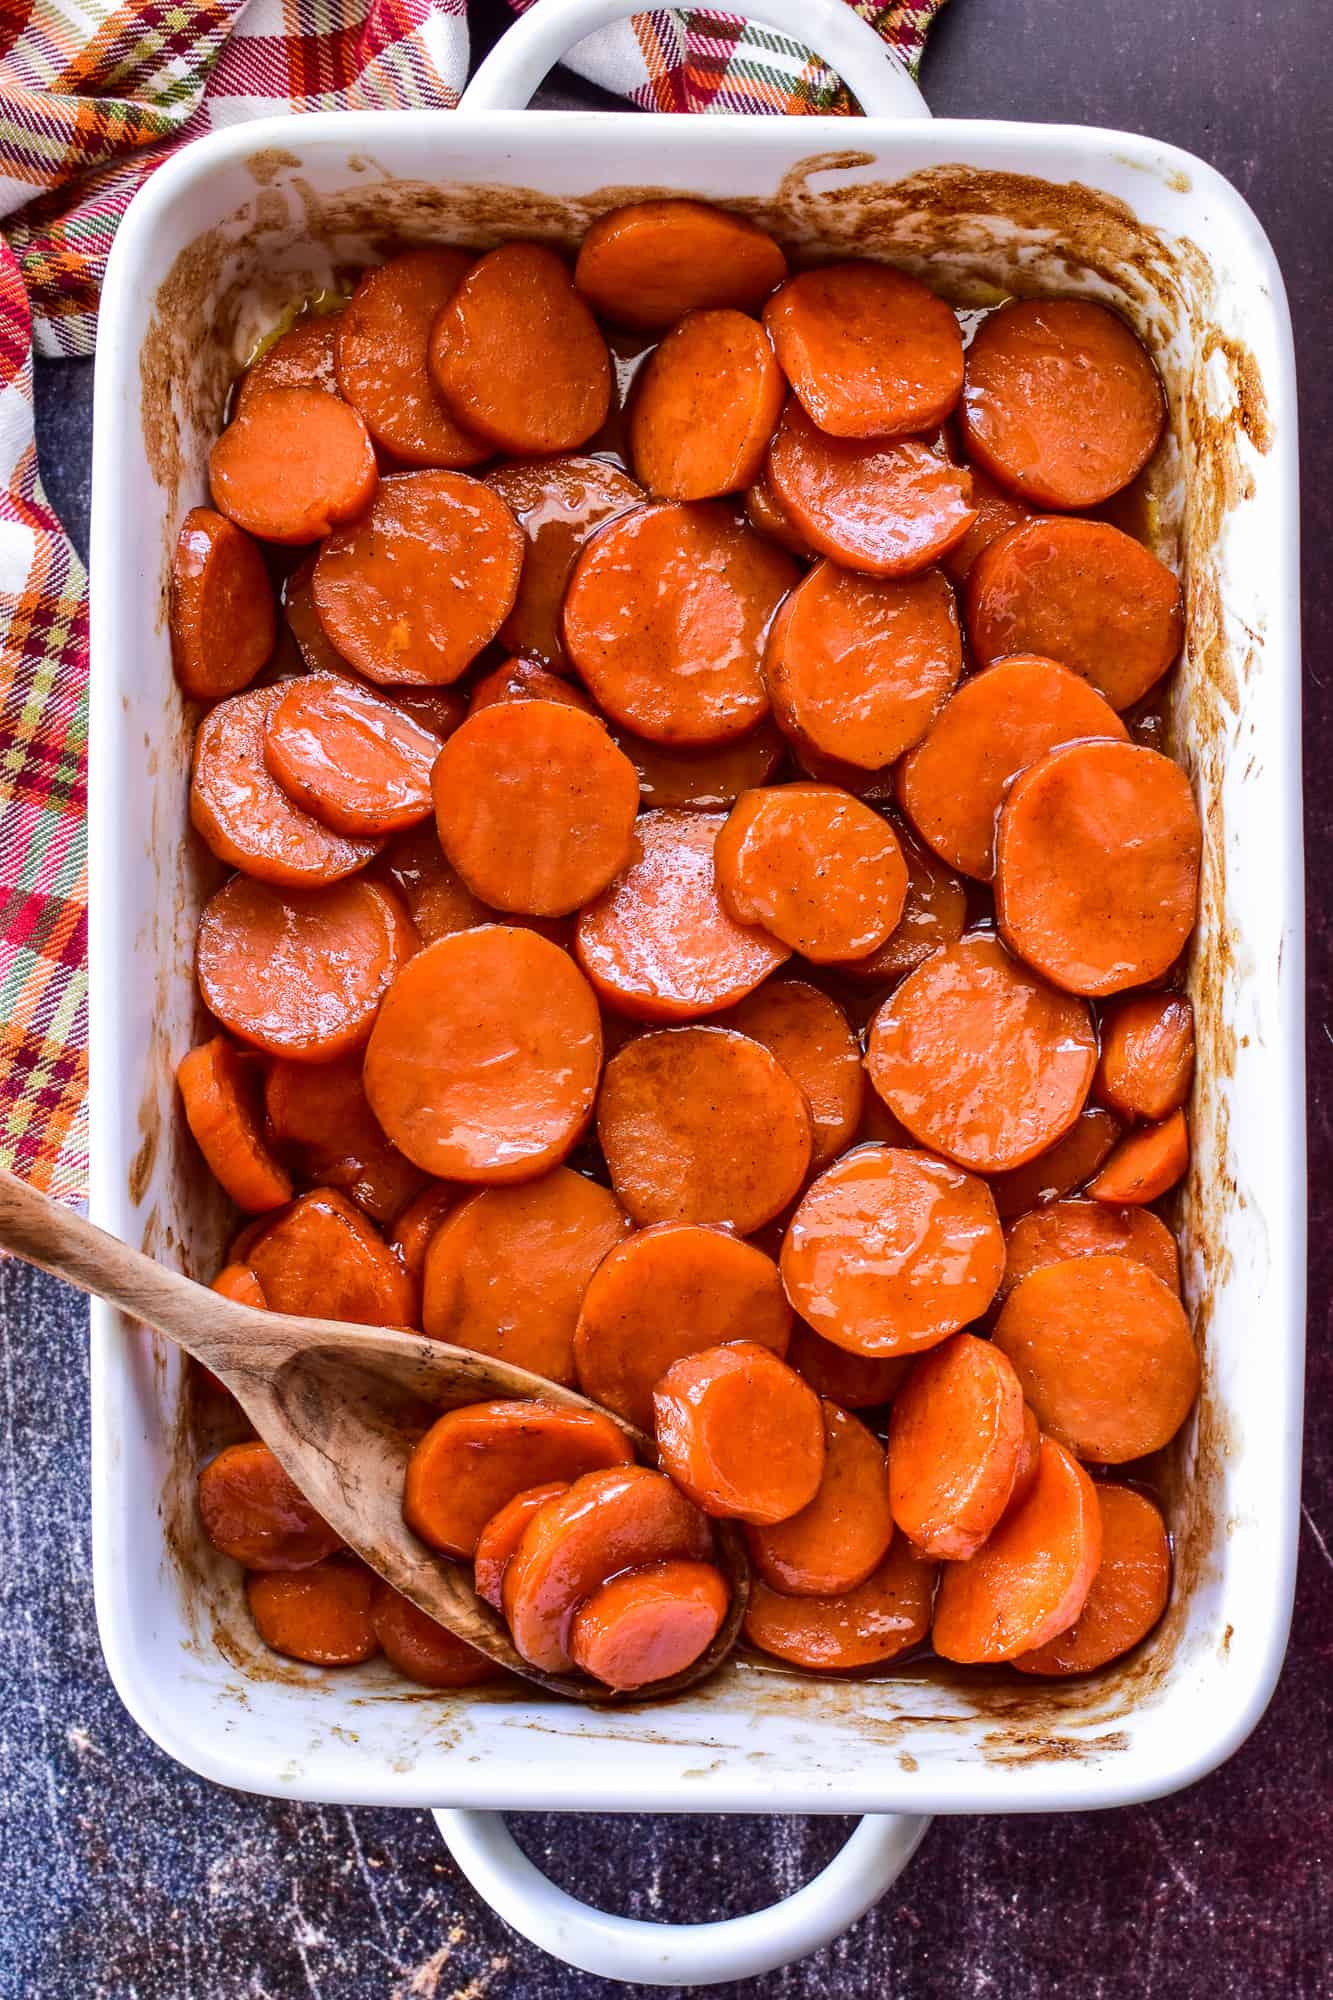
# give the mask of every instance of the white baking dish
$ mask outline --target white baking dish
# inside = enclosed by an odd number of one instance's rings
[[[342,1803],[529,1808],[926,1813],[1088,1808],[1144,1799],[1193,1781],[1233,1751],[1263,1712],[1283,1657],[1294,1571],[1304,1299],[1303,1025],[1295,399],[1290,335],[1279,273],[1256,218],[1215,171],[1170,147],[1123,133],[991,123],[640,117],[491,110],[496,98],[520,102],[560,48],[623,6],[544,0],[482,74],[475,116],[342,114],[235,128],[186,150],[148,182],[120,230],[104,294],[98,362],[93,537],[91,846],[93,1216],[122,1238],[207,1277],[217,1265],[227,1225],[177,1114],[172,1069],[200,1025],[191,967],[196,909],[214,879],[188,836],[184,801],[192,726],[171,676],[165,617],[167,562],[182,512],[205,495],[204,461],[235,366],[278,309],[344,264],[372,260],[396,237],[480,245],[526,234],[573,246],[589,219],[642,189],[693,194],[755,214],[801,257],[867,253],[901,263],[963,300],[1041,289],[1109,299],[1144,332],[1169,383],[1173,436],[1158,479],[1161,545],[1187,575],[1190,639],[1173,698],[1174,747],[1194,773],[1207,825],[1203,918],[1192,978],[1201,1032],[1192,1168],[1181,1211],[1189,1292],[1207,1377],[1199,1412],[1163,1473],[1177,1542],[1177,1591],[1164,1625],[1126,1670],[1065,1687],[926,1673],[831,1685],[743,1663],[668,1708],[589,1713],[531,1696],[414,1696],[378,1665],[330,1675],[271,1660],[250,1634],[236,1577],[197,1537],[176,1359],[109,1311],[94,1308],[94,1554],[101,1639],[120,1694],[150,1736],[191,1768],[235,1788]],[[802,24],[871,103],[910,113],[912,86],[864,42],[841,0],[771,0],[762,18]]]

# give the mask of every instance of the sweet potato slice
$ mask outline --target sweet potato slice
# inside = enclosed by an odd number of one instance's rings
[[[316,541],[361,513],[374,497],[379,476],[371,439],[357,410],[316,388],[294,387],[260,391],[246,400],[212,448],[209,459],[209,480],[215,507],[245,531],[265,541],[301,545]]]
[[[1185,634],[1180,582],[1150,550],[1107,522],[1040,517],[1017,524],[990,544],[975,561],[968,579],[965,622],[974,653],[983,665],[1013,654],[1032,654],[1057,661],[1090,682],[1117,711],[1134,706],[1161,679],[1178,655]]]
[[[787,405],[769,451],[766,475],[779,506],[813,549],[844,567],[878,577],[906,578],[945,556],[974,523],[970,473],[943,458],[920,439],[834,438],[817,429],[793,397]]]
[[[213,1175],[240,1209],[251,1214],[277,1209],[292,1198],[292,1180],[268,1147],[259,1119],[257,1079],[251,1076],[237,1050],[221,1035],[191,1050],[178,1066],[177,1078],[189,1127]]]
[[[706,1517],[662,1474],[637,1465],[588,1472],[539,1509],[527,1525],[504,1577],[503,1603],[516,1648],[530,1664],[551,1673],[570,1668],[569,1643],[574,1616],[600,1586],[614,1576],[647,1563],[679,1559],[708,1562],[714,1553],[712,1532]]]
[[[1039,1647],[1074,1623],[1085,1603],[1102,1556],[1102,1527],[1095,1489],[1085,1470],[1057,1442],[1043,1438],[1036,1477],[1024,1499],[1007,1514],[982,1548],[968,1561],[944,1565],[931,1623],[933,1644],[943,1658],[963,1662],[995,1663]]]
[[[379,683],[436,686],[455,682],[498,631],[515,602],[523,555],[523,538],[510,510],[492,487],[458,472],[430,470],[395,474],[385,479],[365,513],[326,540],[316,560],[312,586],[317,615],[337,650],[365,677]]]
[[[499,703],[473,713],[437,755],[432,781],[437,829],[446,856],[473,892],[499,910],[546,916],[566,915],[597,897],[630,859],[639,792],[637,772],[597,719],[566,703],[541,700]]]
[[[640,1230],[609,1250],[584,1289],[574,1336],[574,1361],[579,1385],[588,1396],[645,1430],[653,1428],[653,1388],[673,1363],[685,1355],[738,1340],[761,1344],[783,1356],[793,1323],[776,1264],[758,1248],[715,1226],[667,1223]]]
[[[1024,1454],[1025,1413],[1022,1388],[1008,1357],[990,1343],[961,1332],[921,1357],[894,1402],[889,1425],[888,1493],[895,1523],[925,1555],[956,1561],[973,1557],[997,1524],[1011,1499]]]
[[[478,1537],[473,1559],[474,1584],[479,1596],[499,1611],[503,1610],[503,1578],[528,1522],[546,1501],[566,1491],[570,1480],[555,1480],[522,1490],[501,1506],[486,1523]]]
[[[786,1595],[755,1579],[743,1627],[749,1643],[786,1663],[822,1674],[844,1672],[884,1663],[919,1647],[929,1633],[937,1565],[918,1556],[904,1536],[896,1536],[880,1566],[862,1583],[846,1592],[824,1597]]]
[[[373,1657],[380,1649],[371,1614],[377,1579],[362,1563],[343,1557],[336,1557],[296,1573],[250,1574],[246,1580],[246,1600],[260,1638],[275,1652],[308,1664],[323,1666],[355,1665]]]
[[[271,1311],[364,1325],[410,1327],[416,1319],[416,1288],[399,1261],[367,1218],[336,1191],[320,1189],[303,1195],[267,1229],[250,1249],[250,1260]]]
[[[1001,931],[1013,950],[1047,978],[1068,991],[1103,997],[1155,979],[1169,970],[1189,938],[1197,913],[1203,831],[1187,775],[1171,758],[1133,743],[1093,741],[1067,745],[1040,758],[1014,782],[1000,814],[996,847],[996,907]]]
[[[621,206],[594,222],[582,240],[574,281],[596,311],[620,326],[648,329],[666,328],[695,308],[729,308],[752,313],[788,273],[785,257],[774,241],[749,220],[697,201],[662,199]]]
[[[824,1338],[855,1353],[879,1358],[908,1354],[930,1347],[978,1317],[996,1293],[1003,1267],[1003,1239],[992,1199],[984,1183],[951,1164],[916,1151],[865,1144],[842,1158],[814,1181],[795,1212],[782,1247],[781,1266],[788,1296],[798,1313]]]
[[[598,1585],[574,1616],[569,1646],[574,1664],[591,1677],[618,1691],[630,1691],[679,1673],[693,1664],[713,1641],[725,1617],[730,1596],[720,1571],[712,1564],[678,1559],[640,1566]]]
[[[660,503],[642,507],[603,526],[582,551],[571,575],[564,606],[563,631],[566,650],[586,686],[609,718],[644,737],[671,745],[716,745],[747,733],[769,712],[761,661],[772,615],[798,575],[789,557],[756,535],[719,502]]]
[[[273,1054],[311,1062],[326,1061],[359,1047],[367,1038],[383,997],[415,948],[417,938],[403,905],[391,887],[359,878],[323,889],[278,891],[238,874],[209,899],[200,918],[197,947],[197,972],[201,994],[211,1011],[238,1039]]]
[[[1165,425],[1166,403],[1162,385],[1148,353],[1129,326],[1106,307],[1084,298],[1014,300],[985,317],[968,350],[960,421],[966,448],[993,476],[1037,506],[1076,510],[1095,507],[1129,484],[1153,456]]]
[[[211,508],[195,507],[184,516],[173,559],[170,604],[170,628],[173,668],[183,692],[194,699],[211,700],[235,693],[247,686],[272,654],[276,636],[276,616],[272,589],[259,548],[236,524]]]
[[[1150,1499],[1130,1488],[1100,1481],[1095,1488],[1102,1526],[1102,1561],[1075,1624],[1033,1651],[1018,1655],[1012,1662],[1020,1671],[1034,1675],[1063,1676],[1091,1671],[1122,1656],[1146,1636],[1164,1613],[1170,1590],[1171,1552],[1161,1512]]]
[[[471,1687],[494,1679],[503,1671],[497,1663],[462,1640],[380,1579],[376,1584],[371,1607],[371,1625],[380,1648],[396,1671],[420,1686],[438,1689]]]
[[[1096,1063],[1096,1039],[1090,1012],[1082,1002],[1048,987],[987,933],[976,933],[931,955],[895,989],[874,1019],[867,1044],[867,1071],[873,1087],[919,1142],[978,1172],[1001,1172],[1021,1165],[1054,1144],[1075,1121],[1088,1094]]]
[[[714,1014],[742,999],[788,958],[790,949],[762,930],[740,924],[729,914],[717,889],[714,855],[724,816],[712,813],[662,810],[640,813],[634,832],[638,853],[610,886],[579,915],[574,947],[580,964],[607,1006],[635,1019],[677,1022]]]
[[[783,370],[810,419],[824,432],[840,438],[894,437],[925,433],[942,422],[959,400],[965,375],[961,332],[953,311],[918,279],[884,264],[855,260],[824,265],[792,276],[768,301],[763,316]]]
[[[255,1440],[226,1446],[199,1473],[198,1508],[205,1534],[216,1549],[253,1571],[296,1571],[322,1561],[341,1545],[339,1537],[308,1502],[266,1444]]]
[[[863,957],[882,945],[901,917],[907,889],[907,868],[894,830],[869,806],[836,786],[798,783],[762,788],[742,794],[718,837],[715,853],[716,875],[723,902],[738,923],[759,927],[814,963],[837,963]]]
[[[962,666],[962,643],[954,594],[939,570],[900,580],[859,576],[825,560],[817,564],[786,598],[773,622],[766,649],[765,676],[776,716],[784,730],[800,744],[868,771],[881,771],[920,741],[957,682]]]
[[[437,395],[427,367],[427,349],[432,326],[472,262],[465,252],[446,247],[425,247],[404,252],[364,274],[335,325],[334,352],[339,393],[359,411],[373,439],[400,464],[458,469],[475,466],[491,456],[493,445],[458,422]]]
[[[1009,1293],[995,1326],[994,1343],[1010,1359],[1044,1433],[1091,1463],[1119,1464],[1143,1457],[1167,1444],[1189,1415],[1199,1388],[1200,1366],[1188,1320],[1176,1294],[1139,1261],[1114,1254],[1077,1257],[1037,1268]]]
[[[654,1425],[661,1462],[674,1484],[707,1514],[765,1526],[786,1521],[816,1500],[827,1458],[821,1404],[807,1384],[768,1348],[752,1341],[739,1341],[683,1356],[668,1368],[653,1391]]]
[[[637,1223],[679,1222],[727,1225],[748,1236],[781,1211],[801,1187],[811,1156],[812,1120],[803,1093],[767,1048],[734,1030],[700,1026],[659,1031],[630,1041],[607,1063],[597,1103],[598,1132],[616,1195]]]
[[[798,1596],[828,1596],[857,1587],[880,1565],[893,1539],[894,1521],[890,1507],[884,1447],[865,1425],[831,1402],[821,1402],[826,1454],[818,1491],[804,1508],[775,1525],[746,1528],[746,1540],[757,1574],[774,1588]]]
[[[426,1333],[567,1384],[575,1379],[574,1336],[584,1292],[595,1270],[631,1230],[629,1220],[608,1189],[567,1168],[559,1166],[543,1177],[514,1186],[485,1188],[463,1199],[436,1229],[425,1257],[422,1320]]]
[[[650,492],[664,499],[683,501],[709,500],[749,486],[758,475],[787,390],[766,332],[745,313],[725,309],[688,313],[652,352],[638,379],[630,415],[630,443],[635,475]]]
[[[604,422],[611,402],[611,367],[605,341],[561,257],[548,246],[510,241],[482,255],[466,272],[435,319],[427,356],[434,383],[453,415],[470,430],[510,453],[571,451],[591,438]]]
[[[465,1406],[446,1412],[424,1435],[409,1458],[404,1488],[404,1520],[429,1545],[460,1559],[472,1557],[485,1525],[516,1495],[536,1484],[573,1480],[596,1469],[630,1465],[634,1455],[621,1429],[598,1412],[519,1401],[496,1401]]]
[[[578,1137],[591,1111],[603,1054],[600,1019],[593,991],[565,952],[529,930],[495,924],[441,938],[405,965],[385,997],[367,1047],[364,1081],[372,1109],[386,1133],[406,1156],[435,1178],[480,1182],[528,1180],[561,1162]]]

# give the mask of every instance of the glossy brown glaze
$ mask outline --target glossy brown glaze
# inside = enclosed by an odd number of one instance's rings
[[[741,792],[767,782],[780,763],[787,746],[771,719],[765,718],[742,738],[714,748],[674,749],[618,728],[612,730],[613,737],[635,766],[639,780],[641,805],[646,808],[715,810],[732,806]]]
[[[567,664],[561,628],[562,605],[570,573],[584,543],[601,524],[641,503],[646,495],[623,470],[599,457],[569,455],[504,465],[487,474],[486,483],[507,503],[519,524],[525,543],[517,596],[499,631],[500,640],[518,653],[561,666]]]

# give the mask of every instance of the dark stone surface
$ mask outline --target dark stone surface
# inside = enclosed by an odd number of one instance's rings
[[[1300,1574],[1292,1646],[1271,1711],[1229,1766],[1175,1799],[1106,1815],[939,1820],[904,1879],[847,1938],[802,1965],[729,1992],[789,1999],[1139,2000],[1210,1994],[1316,2000],[1331,1993],[1329,1684],[1333,1652],[1333,1377],[1327,1345],[1333,1037],[1328,996],[1333,827],[1320,744],[1332,714],[1333,515],[1327,471],[1333,397],[1325,361],[1330,186],[1324,12],[1309,0],[1049,0],[953,0],[928,57],[924,85],[937,113],[1098,123],[1160,134],[1207,158],[1239,185],[1272,235],[1291,295],[1301,365],[1306,465],[1307,832],[1310,878],[1311,1369]],[[511,1936],[458,1879],[425,1814],[290,1806],[220,1792],[176,1767],[139,1735],[110,1688],[98,1649],[89,1581],[85,1316],[79,1300],[13,1262],[0,1264],[4,1441],[0,1640],[4,1784],[0,1815],[0,1995],[14,2000],[512,2000],[593,2000],[611,1988],[558,1967]],[[615,1910],[685,1920],[719,1917],[777,1898],[830,1857],[846,1821],[532,1817],[516,1823],[525,1846],[559,1881]],[[51,495],[85,548],[90,364],[39,369],[40,452]],[[557,72],[549,102],[589,101],[583,87]],[[486,0],[479,47],[502,17],[501,0]]]

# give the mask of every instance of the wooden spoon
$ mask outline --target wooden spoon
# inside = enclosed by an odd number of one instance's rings
[[[707,1651],[686,1671],[623,1696],[579,1675],[551,1675],[532,1668],[517,1654],[503,1620],[475,1593],[468,1568],[435,1554],[404,1525],[401,1508],[406,1458],[434,1412],[490,1399],[533,1399],[586,1410],[602,1407],[529,1371],[413,1333],[271,1313],[231,1301],[135,1251],[0,1169],[0,1246],[166,1335],[215,1374],[236,1398],[257,1432],[312,1504],[357,1555],[425,1612],[485,1655],[550,1692],[583,1702],[645,1701],[681,1692],[712,1672],[736,1644],[749,1592],[750,1572],[743,1541],[733,1524],[715,1523],[719,1561],[731,1593],[729,1615]],[[655,1463],[653,1442],[609,1411],[601,1411],[622,1429],[641,1461]]]

